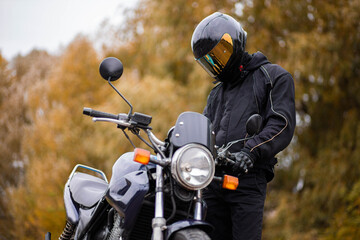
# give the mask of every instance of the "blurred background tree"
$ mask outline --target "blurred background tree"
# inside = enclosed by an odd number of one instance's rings
[[[19,176],[18,173],[19,169],[14,166],[13,162],[16,162],[19,157],[21,149],[20,144],[21,138],[17,129],[19,128],[18,124],[11,122],[12,114],[11,109],[13,108],[6,109],[5,102],[9,101],[15,94],[16,96],[15,90],[10,90],[12,83],[11,71],[8,66],[8,62],[0,55],[0,109],[3,114],[0,115],[0,160],[0,168],[1,170],[0,179],[0,235],[4,238],[10,238],[11,235],[7,233],[7,229],[11,229],[12,225],[13,219],[8,210],[8,203],[9,199],[6,193],[6,189],[10,186],[16,185]]]
[[[126,23],[118,27],[113,43],[104,47],[101,53],[94,50],[93,43],[83,36],[77,36],[60,56],[52,56],[45,52],[36,50],[25,56],[19,56],[9,62],[0,56],[0,164],[0,239],[40,239],[49,230],[57,237],[62,230],[65,218],[62,194],[64,185],[71,170],[76,163],[87,164],[105,171],[110,179],[112,165],[120,154],[131,150],[131,146],[121,134],[109,125],[99,123],[95,124],[81,114],[84,106],[115,113],[128,111],[128,107],[107,85],[98,74],[98,66],[103,56],[116,56],[125,64],[125,73],[121,80],[115,83],[134,106],[136,111],[154,116],[152,125],[158,136],[165,137],[168,130],[175,122],[177,115],[183,111],[196,111],[201,112],[206,103],[206,97],[212,86],[211,79],[194,61],[190,46],[191,35],[195,27],[203,18],[216,11],[227,13],[241,21],[248,34],[248,52],[263,51],[273,63],[277,63],[293,74],[296,86],[297,128],[292,144],[279,157],[275,180],[269,184],[265,213],[263,239],[358,239],[360,235],[360,182],[359,178],[360,100],[360,24],[360,1],[354,0],[323,1],[267,0],[222,1],[186,0],[163,1],[157,0],[140,0],[136,8],[126,13]]]
[[[27,103],[30,89],[37,82],[44,81],[47,77],[55,58],[43,51],[34,50],[24,57],[19,56],[14,59],[11,65],[0,55],[0,136],[0,204],[0,239],[12,239],[11,231],[15,231],[14,221],[18,218],[11,213],[9,207],[12,201],[9,190],[20,186],[24,179],[25,171],[25,165],[29,162],[24,150],[26,143],[24,141],[23,134],[27,127],[31,125],[31,120],[29,117],[30,111]]]

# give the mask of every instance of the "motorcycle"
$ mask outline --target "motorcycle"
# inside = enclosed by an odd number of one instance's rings
[[[112,176],[110,182],[102,171],[91,167],[79,164],[75,166],[70,175],[64,189],[64,201],[66,213],[66,224],[59,240],[97,239],[116,240],[150,239],[159,240],[165,239],[182,240],[194,239],[203,240],[211,239],[207,235],[214,227],[205,222],[206,206],[201,191],[212,181],[218,181],[225,189],[236,190],[238,183],[238,178],[228,175],[218,177],[214,175],[216,167],[234,163],[228,150],[235,141],[219,148],[214,145],[214,135],[211,122],[204,115],[193,112],[184,112],[179,115],[175,125],[169,131],[166,139],[162,141],[153,134],[150,125],[152,117],[145,114],[133,112],[133,107],[129,102],[114,86],[111,82],[120,78],[123,72],[123,66],[120,60],[110,57],[103,60],[99,68],[100,74],[130,107],[129,114],[123,113],[116,115],[87,108],[83,108],[83,114],[93,117],[93,122],[107,122],[115,124],[119,128],[134,147],[134,151],[123,154],[114,164],[112,170]],[[125,130],[128,130],[153,150],[154,154],[147,150],[135,147]],[[258,128],[259,116],[251,116],[246,124],[249,135],[254,135]],[[140,131],[146,132],[148,141],[140,135]],[[45,240],[51,240],[51,233],[46,233]],[[244,141],[249,138],[237,140]]]

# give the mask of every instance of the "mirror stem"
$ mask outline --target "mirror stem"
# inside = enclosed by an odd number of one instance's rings
[[[125,102],[130,106],[130,111],[128,115],[129,119],[131,117],[133,112],[133,108],[129,101],[115,88],[111,82],[111,77],[109,77],[108,82],[111,87],[119,94],[117,95],[120,95]]]

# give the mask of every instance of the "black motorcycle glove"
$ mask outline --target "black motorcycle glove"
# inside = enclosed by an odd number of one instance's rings
[[[233,156],[235,160],[235,162],[232,168],[233,172],[237,175],[239,176],[243,174],[243,173],[247,173],[249,170],[249,169],[253,168],[254,164],[254,157],[252,157],[250,153],[248,153],[245,151],[241,151],[239,152],[233,153]]]

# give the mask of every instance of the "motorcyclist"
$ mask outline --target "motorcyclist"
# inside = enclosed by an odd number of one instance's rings
[[[261,239],[263,213],[267,183],[274,177],[273,168],[277,161],[275,155],[288,146],[294,133],[295,123],[294,82],[291,75],[281,67],[270,63],[264,54],[260,52],[249,54],[245,50],[247,35],[240,23],[228,15],[217,12],[207,17],[200,22],[194,31],[191,42],[192,50],[196,61],[215,79],[217,84],[210,93],[203,114],[209,118],[213,123],[216,136],[216,145],[221,146],[237,139],[246,137],[245,123],[252,114],[257,113],[262,116],[263,124],[261,131],[253,138],[245,142],[234,144],[230,149],[234,156],[235,164],[230,167],[218,170],[215,174],[220,176],[225,173],[239,175],[239,185],[236,191],[225,190],[215,182],[211,183],[204,193],[204,197],[208,206],[207,219],[215,228],[211,236],[212,239]]]

